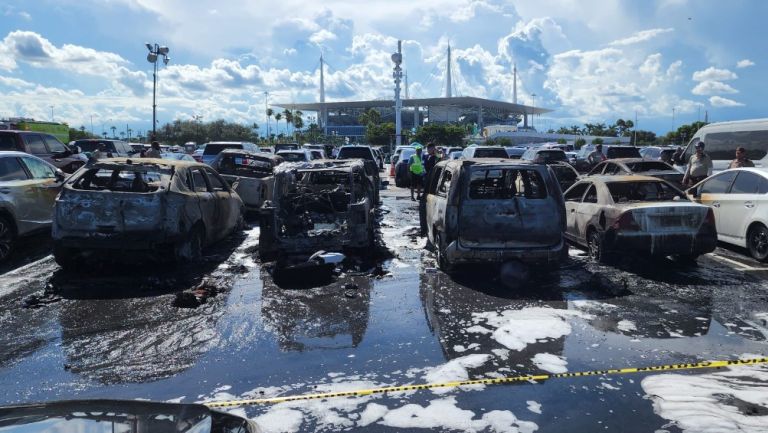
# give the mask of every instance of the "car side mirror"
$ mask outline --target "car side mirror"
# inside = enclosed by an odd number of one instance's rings
[[[55,178],[58,182],[62,182],[66,179],[66,175],[60,170],[56,170],[55,173]]]

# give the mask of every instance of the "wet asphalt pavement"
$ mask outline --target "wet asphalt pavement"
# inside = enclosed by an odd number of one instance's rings
[[[630,258],[609,267],[590,263],[582,251],[571,249],[571,260],[558,271],[535,275],[523,288],[511,290],[501,284],[493,267],[472,267],[449,277],[438,270],[424,239],[417,237],[418,217],[416,206],[401,189],[383,193],[381,237],[391,256],[374,261],[348,261],[341,272],[317,288],[276,281],[257,259],[258,230],[255,226],[209,250],[203,264],[179,269],[147,266],[77,274],[62,273],[47,253],[45,236],[24,246],[28,254],[0,268],[0,404],[76,398],[122,398],[188,402],[261,397],[463,379],[643,366],[768,354],[768,267],[745,258],[740,250],[721,248],[695,265]],[[768,431],[768,368],[754,366],[716,372],[711,370],[555,379],[544,382],[329,399],[233,409],[255,419],[268,431],[400,431],[430,428],[442,431],[701,431],[701,421],[724,430]]]

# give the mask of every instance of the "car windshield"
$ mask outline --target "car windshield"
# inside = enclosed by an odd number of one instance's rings
[[[532,199],[542,199],[546,197],[546,187],[543,179],[537,170],[524,169],[478,168],[472,169],[468,187],[468,196],[472,199],[486,200],[495,199],[508,199],[518,197]]]
[[[536,155],[537,159],[545,163],[561,161],[568,161],[564,151],[559,150],[545,150],[539,151]]]
[[[163,186],[163,181],[170,178],[172,170],[152,165],[98,165],[81,173],[73,182],[74,189],[97,191],[126,192],[141,193],[155,192]]]
[[[614,203],[641,202],[667,201],[676,200],[686,200],[685,195],[667,183],[660,181],[633,181],[631,182],[608,182],[607,185]]]
[[[229,149],[243,149],[243,144],[227,144],[213,143],[209,143],[205,145],[203,151],[203,155],[209,156],[212,155],[218,155],[222,150]]]
[[[478,158],[508,158],[507,152],[502,148],[479,148],[474,151],[473,157]]]
[[[307,161],[307,155],[303,152],[280,152],[277,154],[286,161],[291,162],[296,162]]]
[[[272,175],[274,167],[271,161],[260,158],[247,154],[241,154],[227,153],[222,155],[216,166],[217,170],[220,174],[227,175],[261,178]],[[287,154],[280,154],[285,158]]]
[[[339,151],[338,155],[338,159],[361,159],[374,160],[374,158],[370,148],[360,147],[342,147]]]
[[[640,162],[635,162],[626,164],[632,173],[646,172],[661,171],[665,171],[674,170],[674,168],[665,163],[658,161],[644,161]]]

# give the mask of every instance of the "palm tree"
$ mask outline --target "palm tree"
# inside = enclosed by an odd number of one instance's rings
[[[282,118],[282,114],[280,113],[276,113],[274,116],[276,120],[276,131],[278,134],[279,136],[279,122]]]
[[[112,137],[115,138],[116,138],[116,129],[118,129],[114,126],[111,126],[110,128],[112,131]]]
[[[289,131],[289,127],[293,122],[293,114],[289,109],[285,109],[283,112],[283,118],[285,119],[286,123],[286,135]]]

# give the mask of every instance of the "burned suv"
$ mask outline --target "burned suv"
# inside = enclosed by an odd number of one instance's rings
[[[319,160],[302,163],[285,163],[276,167],[274,172],[275,180],[272,200],[265,202],[261,210],[259,250],[262,260],[280,259],[278,252],[285,257],[291,256],[310,255],[320,250],[334,251],[370,248],[374,243],[374,201],[376,186],[373,180],[366,174],[363,160]]]
[[[470,159],[444,161],[436,165],[427,182],[425,204],[422,208],[423,228],[436,251],[439,266],[449,272],[454,265],[463,263],[500,262],[514,260],[529,264],[557,265],[568,252],[563,237],[566,219],[561,189],[551,168],[542,164],[532,164],[515,160]]]
[[[160,260],[174,259],[179,262],[198,259],[204,246],[221,240],[242,225],[243,202],[222,177],[207,165],[194,162],[154,159],[137,159],[113,158],[87,164],[67,180],[56,202],[53,223],[54,256],[58,264],[65,268],[72,267],[109,257],[109,252],[119,255],[121,260],[134,254],[139,257]]]
[[[219,173],[229,183],[242,199],[248,211],[258,211],[265,200],[271,200],[274,187],[274,179],[273,172],[275,167],[284,161],[282,157],[264,152],[253,152],[237,149],[225,149],[218,154],[215,160],[211,163],[211,167]]]

